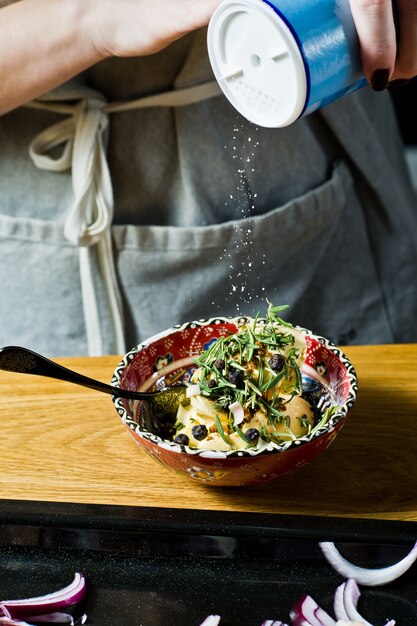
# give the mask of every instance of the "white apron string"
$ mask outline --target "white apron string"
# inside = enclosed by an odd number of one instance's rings
[[[176,107],[189,105],[220,95],[221,91],[215,80],[201,85],[146,97],[131,101],[108,103],[97,94],[97,98],[88,98],[69,103],[53,101],[33,101],[24,106],[31,108],[42,109],[69,116],[36,135],[29,147],[29,153],[35,166],[40,169],[59,172],[71,169],[74,200],[66,219],[64,227],[65,237],[79,249],[80,275],[84,314],[88,345],[88,353],[92,356],[101,356],[104,352],[100,326],[99,306],[94,285],[94,264],[93,253],[96,252],[101,276],[104,284],[112,324],[113,352],[119,354],[126,352],[121,294],[118,283],[112,250],[111,228],[114,206],[111,179],[105,152],[105,139],[109,121],[109,113],[152,107]],[[60,156],[55,158],[49,154],[52,149],[59,146],[63,147]]]
[[[71,106],[48,103],[47,109],[70,115],[69,117],[42,132],[34,139],[29,148],[30,157],[38,168],[57,172],[71,169],[74,200],[66,219],[64,227],[65,237],[73,244],[79,247],[79,260],[83,307],[89,354],[96,356],[104,354],[103,342],[100,330],[99,310],[94,283],[94,254],[96,254],[103,279],[111,320],[113,340],[112,350],[116,353],[125,353],[124,330],[122,310],[122,301],[113,260],[110,229],[113,215],[113,196],[109,170],[106,159],[103,138],[108,126],[108,115],[102,111],[105,101],[89,99],[78,102]],[[47,154],[52,149],[60,145],[64,147],[61,156],[56,159]],[[95,251],[89,248],[96,246]]]

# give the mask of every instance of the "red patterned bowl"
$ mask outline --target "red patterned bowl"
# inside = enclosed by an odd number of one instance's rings
[[[241,486],[269,481],[303,466],[328,447],[336,436],[356,398],[357,380],[354,368],[342,351],[325,339],[302,329],[306,333],[307,347],[306,360],[302,370],[303,382],[307,387],[324,389],[337,409],[327,422],[308,436],[283,443],[271,443],[260,451],[249,449],[225,452],[198,450],[163,439],[142,428],[140,416],[140,403],[113,397],[114,405],[124,424],[137,443],[153,458],[177,474],[207,485]],[[246,317],[232,318],[219,317],[182,324],[150,338],[126,354],[114,372],[112,384],[127,389],[144,391],[177,382],[185,382],[190,379],[195,368],[193,359],[219,337],[237,331],[237,322],[245,321]]]

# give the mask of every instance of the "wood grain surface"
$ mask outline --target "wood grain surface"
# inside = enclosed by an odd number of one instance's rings
[[[360,387],[357,402],[342,430],[328,450],[308,465],[271,483],[247,488],[227,488],[199,485],[170,473],[146,455],[133,440],[113,408],[111,397],[70,384],[33,376],[0,372],[0,499],[32,500],[126,505],[354,517],[410,521],[417,521],[417,345],[352,346],[345,351],[357,370]],[[119,357],[57,359],[63,364],[89,376],[109,382]]]

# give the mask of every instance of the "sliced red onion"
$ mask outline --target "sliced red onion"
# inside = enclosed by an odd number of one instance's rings
[[[19,620],[11,619],[7,618],[9,617],[0,617],[0,626],[33,626],[33,624],[29,624],[28,622],[20,622]]]
[[[290,616],[293,622],[293,626],[336,626],[336,622],[322,609],[318,605],[312,597],[304,594],[294,606],[290,613]]]
[[[322,626],[335,626],[335,620],[325,611],[324,611],[319,605],[315,611],[315,615],[319,621],[324,625]]]
[[[85,614],[75,620],[71,614],[68,613],[56,612],[45,614],[46,615],[27,616],[26,619],[36,622],[36,624],[58,624],[64,626],[75,626],[79,624],[85,624],[87,620],[87,616]]]
[[[0,617],[0,626],[34,626],[34,622],[37,626],[40,624],[54,624],[62,626],[81,626],[87,623],[87,615],[85,614],[75,620],[72,615],[64,613],[55,612],[50,614],[25,617],[25,620],[29,620],[30,622],[11,619],[4,617]]]
[[[186,388],[186,397],[189,398],[194,397],[192,396],[200,395],[201,393],[200,386],[197,384],[193,385],[191,385]]]
[[[0,602],[0,610],[3,615],[11,620],[22,617],[27,618],[39,615],[43,615],[52,613],[80,603],[86,597],[86,580],[82,574],[76,572],[73,582],[66,587],[52,593],[37,597],[18,600],[6,600]]]
[[[363,623],[357,621],[353,622],[349,620],[339,620],[336,622],[336,626],[363,626]]]
[[[336,591],[334,595],[334,612],[337,620],[343,620],[350,621],[348,615],[346,611],[344,600],[344,593],[345,583],[344,583],[337,587]]]
[[[37,615],[27,616],[26,619],[33,621],[37,623],[54,624],[59,624],[63,626],[75,626],[75,622],[73,616],[67,613],[53,612],[53,613],[42,615]]]
[[[358,612],[357,607],[358,601],[361,594],[358,586],[355,580],[349,578],[344,584],[343,595],[345,611],[348,616],[349,620],[362,622],[364,626],[373,626]]]
[[[373,626],[357,611],[357,606],[361,593],[355,580],[349,578],[344,584],[344,590],[343,590],[345,610],[349,618],[352,622],[359,623],[364,626]],[[395,620],[390,620],[385,626],[395,626]]]
[[[357,583],[354,579],[348,579],[336,589],[334,596],[334,611],[336,619],[333,619],[325,610],[320,607],[312,597],[306,594],[301,597],[291,610],[290,615],[293,626],[373,626],[357,611],[357,606],[361,593]],[[218,626],[220,621],[220,617],[212,615],[205,620],[201,626]],[[264,620],[260,626],[288,626],[280,621],[268,620]],[[385,626],[396,626],[396,622],[393,619],[386,622]]]
[[[319,544],[323,554],[328,561],[337,572],[347,579],[355,579],[357,583],[369,586],[377,586],[387,584],[395,580],[405,573],[417,559],[417,541],[412,549],[403,559],[396,563],[387,567],[377,568],[363,568],[352,563],[343,557],[338,550],[333,542],[320,542]]]
[[[220,616],[216,615],[210,615],[205,619],[201,625],[202,626],[218,626],[220,622]]]
[[[234,426],[238,426],[239,425],[243,422],[244,418],[244,410],[242,406],[239,402],[235,402],[229,405],[229,409],[233,416],[233,422]]]

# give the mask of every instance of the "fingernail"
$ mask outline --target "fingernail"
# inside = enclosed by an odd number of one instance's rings
[[[389,78],[389,73],[390,75],[389,69],[377,69],[373,74],[371,78],[371,87],[376,91],[383,91],[387,87]]]
[[[400,88],[405,86],[409,81],[409,79],[395,79],[397,80],[390,81],[387,86],[387,90],[394,91]]]

